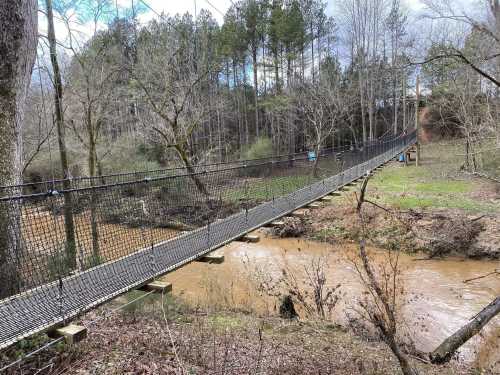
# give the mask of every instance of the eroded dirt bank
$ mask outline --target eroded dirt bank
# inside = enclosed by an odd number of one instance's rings
[[[364,210],[369,229],[368,234],[368,239],[373,246],[389,249],[399,249],[409,253],[422,252],[431,258],[450,256],[461,256],[474,259],[500,259],[500,215],[495,213],[469,213],[454,209],[439,209],[425,210],[421,209],[399,210],[389,207],[384,207],[387,211],[372,205],[367,204]],[[304,219],[304,230],[309,238],[333,243],[352,242],[358,242],[360,228],[359,221],[353,203],[339,200],[337,203],[326,206],[314,212],[314,216]]]

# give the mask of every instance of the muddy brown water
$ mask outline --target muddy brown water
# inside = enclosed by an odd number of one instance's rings
[[[306,283],[305,267],[320,256],[327,256],[327,285],[340,285],[341,300],[334,309],[331,319],[346,325],[348,314],[352,315],[359,299],[363,298],[364,289],[355,269],[353,261],[358,250],[355,245],[334,245],[301,239],[277,239],[260,233],[262,240],[258,243],[234,242],[224,247],[225,263],[218,265],[193,262],[165,276],[165,280],[173,283],[174,294],[180,295],[190,303],[202,307],[214,306],[252,311],[261,314],[276,314],[277,299],[259,291],[257,287],[263,281],[271,284],[281,276],[284,268],[292,271],[299,283]],[[401,254],[399,260],[405,302],[402,306],[400,315],[404,323],[404,330],[407,336],[412,338],[417,349],[428,352],[432,350],[445,338],[465,323],[500,293],[500,278],[493,276],[467,283],[462,281],[490,272],[499,266],[499,262],[468,260],[452,258],[441,260],[416,260],[423,256]],[[483,366],[500,361],[500,316],[489,323],[482,333],[465,345],[460,352],[460,358],[469,361],[474,361]],[[381,266],[387,258],[385,251],[371,248],[369,252],[374,264]]]

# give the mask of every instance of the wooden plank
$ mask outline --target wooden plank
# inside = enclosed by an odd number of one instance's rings
[[[87,328],[83,326],[79,326],[74,324],[71,324],[48,332],[49,337],[56,338],[61,337],[65,338],[66,343],[70,344],[74,344],[79,342],[83,340],[87,337]]]
[[[205,263],[216,264],[220,264],[224,262],[224,253],[221,251],[214,251],[202,257],[197,259],[196,261]]]
[[[253,235],[247,234],[237,239],[237,241],[253,243],[256,243],[260,241],[260,236],[256,235]]]
[[[332,196],[327,196],[329,195],[325,196],[321,198],[320,197],[320,201],[325,202],[330,202],[334,199],[333,198]]]
[[[302,218],[306,216],[307,216],[307,211],[303,209],[298,209],[300,210],[293,211],[290,215],[290,216],[295,217]]]
[[[322,207],[320,204],[316,203],[312,203],[306,206],[306,207],[310,209],[318,209]]]
[[[139,290],[150,292],[152,291],[158,293],[168,293],[172,291],[172,284],[167,282],[159,281],[153,281],[153,282],[143,285]]]
[[[273,221],[265,225],[265,226],[270,227],[281,227],[285,225],[286,224],[282,221],[281,221],[275,220],[277,221]]]

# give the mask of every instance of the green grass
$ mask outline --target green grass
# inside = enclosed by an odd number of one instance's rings
[[[233,329],[243,327],[244,325],[243,321],[237,316],[222,314],[216,314],[208,317],[208,321],[213,328],[224,330],[229,329]]]
[[[294,176],[267,178],[257,181],[251,181],[246,187],[243,184],[226,192],[226,200],[232,202],[236,202],[244,200],[257,201],[266,201],[270,200],[274,197],[277,197],[291,193],[313,182],[313,178],[306,175],[299,175]]]
[[[459,151],[458,146],[445,147],[431,144],[422,149],[423,165],[417,168],[413,165],[407,166],[396,164],[385,168],[376,176],[372,180],[370,184],[370,194],[376,196],[381,203],[385,203],[401,209],[420,209],[441,208],[460,209],[473,212],[481,211],[488,212],[494,212],[500,210],[500,204],[485,200],[482,201],[472,197],[472,193],[480,190],[483,186],[481,181],[477,179],[472,179],[460,173],[460,158],[456,156]]]

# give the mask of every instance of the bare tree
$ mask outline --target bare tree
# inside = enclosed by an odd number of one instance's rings
[[[158,31],[147,34],[151,41],[138,51],[138,60],[134,73],[135,81],[140,89],[141,96],[153,114],[149,127],[161,137],[166,147],[174,149],[200,193],[206,196],[210,195],[207,188],[197,175],[190,155],[192,134],[202,125],[207,109],[207,98],[201,89],[203,81],[215,70],[214,66],[196,68],[190,48],[182,44],[180,48],[171,33]]]
[[[497,87],[500,87],[500,50],[500,0],[491,0],[485,1],[487,14],[484,20],[474,18],[463,12],[458,11],[454,3],[449,0],[424,0],[423,2],[427,5],[429,12],[426,16],[427,19],[436,20],[443,20],[466,25],[474,33],[478,33],[481,37],[486,49],[468,49],[464,44],[450,43],[443,43],[443,49],[438,53],[419,64],[424,64],[439,59],[452,59],[468,66],[481,76]]]
[[[365,317],[378,329],[384,340],[398,360],[402,370],[405,375],[414,375],[418,372],[411,366],[407,357],[401,348],[397,341],[397,303],[398,293],[397,289],[399,272],[398,259],[398,252],[393,259],[389,254],[390,271],[378,278],[366,250],[366,236],[367,230],[366,220],[362,210],[365,199],[365,195],[369,177],[366,177],[363,182],[358,199],[357,208],[357,212],[361,227],[361,234],[359,244],[361,264],[361,268],[357,268],[358,272],[364,284],[368,291],[368,298],[366,302],[362,303],[362,309],[365,313]]]
[[[55,34],[52,0],[46,0],[46,9],[48,25],[48,31],[47,38],[49,43],[50,57],[53,75],[55,116],[58,138],[59,151],[63,176],[63,189],[68,190],[71,186],[69,164],[66,143],[66,126],[64,118],[63,99],[63,86],[61,73],[57,56],[57,42]],[[72,210],[73,206],[72,195],[66,193],[64,196],[64,222],[66,239],[65,248],[65,260],[66,266],[70,269],[76,268],[76,249],[75,226]]]
[[[59,14],[66,26],[69,38],[66,49],[72,52],[72,63],[70,68],[71,80],[67,87],[68,101],[71,105],[69,113],[71,129],[80,143],[87,152],[87,167],[89,176],[94,177],[103,172],[97,150],[103,135],[103,131],[113,91],[112,84],[120,69],[112,63],[120,60],[113,55],[114,51],[106,42],[111,38],[105,33],[97,33],[97,26],[108,2],[104,0],[97,0],[94,5],[92,16],[94,27],[94,35],[90,42],[86,45],[84,50],[80,50],[79,45],[71,26],[71,19],[64,14]],[[97,194],[90,193],[90,217],[92,244],[92,255],[91,266],[101,261],[99,241],[99,231],[97,219]],[[90,179],[91,184],[95,183],[96,179]]]
[[[37,62],[38,78],[38,87],[31,87],[27,98],[28,108],[25,119],[25,125],[23,128],[23,166],[22,173],[24,177],[31,164],[44,150],[45,143],[49,143],[56,124],[52,120],[50,125],[45,101],[46,99],[42,79],[41,68]]]
[[[1,1],[0,6],[0,22],[2,29],[0,40],[0,185],[17,184],[21,183],[22,155],[22,129],[25,112],[24,108],[28,88],[36,54],[37,34],[37,0],[20,0],[18,1]],[[17,263],[21,257],[20,230],[20,209],[17,203],[13,203],[13,207],[0,206],[0,299],[10,296],[18,290],[21,282],[18,277]]]
[[[343,115],[345,106],[341,97],[340,86],[336,83],[332,84],[323,80],[313,86],[309,85],[304,85],[297,93],[297,105],[298,109],[303,115],[306,121],[305,124],[310,131],[309,138],[312,146],[315,152],[315,157],[313,169],[313,173],[314,177],[318,177],[318,165],[320,158],[320,151],[327,138],[334,136],[339,127],[339,120]]]

